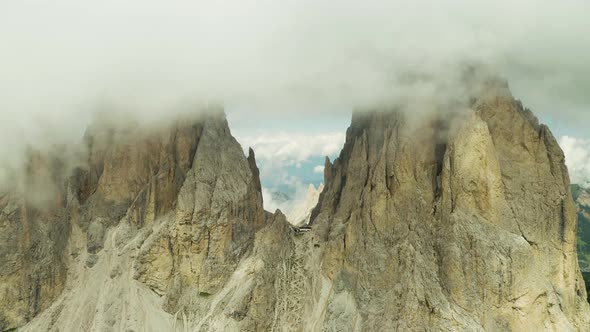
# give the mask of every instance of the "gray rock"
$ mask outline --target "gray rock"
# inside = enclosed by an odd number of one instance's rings
[[[88,238],[87,249],[89,253],[96,253],[103,248],[104,238],[106,227],[105,222],[100,217],[93,220],[90,224],[88,228]]]
[[[352,318],[359,330],[399,330],[530,331],[535,330],[578,331],[589,325],[590,313],[575,253],[575,214],[563,154],[549,130],[541,125],[502,88],[496,93],[497,85],[491,84],[477,97],[472,110],[454,116],[426,115],[420,123],[409,125],[405,114],[396,112],[359,112],[354,115],[343,152],[326,173],[326,187],[312,218],[315,233],[325,240],[322,262],[323,272],[338,289],[328,302],[332,304],[344,294],[355,299],[347,301],[346,310],[331,306],[323,323],[326,329],[333,329],[332,316]]]
[[[0,329],[23,326],[23,331],[56,329],[99,330],[334,331],[584,331],[590,323],[590,310],[576,255],[576,215],[562,152],[548,129],[510,95],[506,82],[486,79],[466,102],[440,106],[438,111],[411,118],[397,108],[354,113],[343,150],[337,160],[325,162],[325,187],[309,219],[312,231],[296,235],[280,210],[272,214],[263,210],[259,174],[252,149],[247,158],[238,142],[232,137],[223,114],[214,112],[200,117],[193,123],[160,131],[89,134],[88,163],[72,178],[55,177],[43,186],[53,189],[50,199],[34,198],[49,206],[21,221],[16,196],[0,196],[0,226],[9,233],[0,232],[7,245],[0,243],[0,248],[7,258],[0,261],[6,269],[0,277],[6,289],[16,289],[0,307]],[[87,247],[100,252],[102,262],[77,262],[66,249]],[[19,268],[24,266],[32,277],[21,286]],[[53,216],[55,223],[44,223],[40,216]],[[58,224],[72,232],[56,233]],[[18,251],[9,245],[25,241]],[[20,293],[33,290],[25,302]],[[53,301],[64,291],[63,301]],[[95,267],[84,273],[84,264]],[[41,242],[42,234],[54,234]]]

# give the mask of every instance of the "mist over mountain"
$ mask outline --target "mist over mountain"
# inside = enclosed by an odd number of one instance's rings
[[[300,331],[339,330],[582,331],[590,322],[590,308],[576,250],[583,246],[577,235],[576,212],[563,152],[549,130],[511,94],[506,81],[472,72],[464,78],[471,94],[462,99],[425,99],[419,116],[403,109],[419,105],[403,99],[392,106],[354,111],[342,150],[334,161],[326,157],[323,169],[325,188],[309,196],[315,207],[291,218],[309,220],[309,227],[293,227],[281,211],[264,211],[264,194],[254,150],[245,151],[231,134],[227,119],[218,107],[157,126],[130,126],[127,121],[98,123],[86,131],[77,163],[68,163],[68,148],[49,153],[30,151],[19,190],[4,190],[0,196],[1,262],[0,286],[5,299],[0,308],[0,327],[4,330],[18,328],[24,331],[57,330],[259,331],[292,329]]]
[[[590,74],[586,61],[590,56],[590,42],[586,12],[590,9],[587,1],[576,0],[539,4],[533,0],[480,3],[465,0],[400,2],[396,1],[225,1],[221,3],[206,1],[128,1],[124,4],[114,0],[86,3],[70,0],[44,1],[28,0],[5,4],[0,14],[0,37],[3,41],[0,83],[0,139],[5,142],[0,149],[0,166],[17,168],[22,166],[26,144],[41,146],[78,141],[88,124],[105,112],[110,116],[155,121],[211,103],[223,104],[229,112],[248,114],[303,113],[316,116],[320,114],[349,114],[353,108],[403,98],[452,98],[461,93],[455,67],[467,64],[481,64],[508,78],[514,91],[544,119],[559,128],[570,127],[573,136],[584,135],[581,119],[588,120],[587,78]],[[427,80],[412,79],[417,74],[430,76]]]
[[[3,4],[0,14],[0,140],[0,331],[586,331],[590,325],[588,294],[590,259],[590,138],[587,134],[590,43],[589,1],[577,0],[547,3],[529,0],[482,3],[464,0],[371,1],[212,1],[107,0],[99,2],[25,0]]]

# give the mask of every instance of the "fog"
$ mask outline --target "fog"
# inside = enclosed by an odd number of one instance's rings
[[[101,111],[155,121],[210,103],[223,104],[227,109],[253,113],[254,118],[281,112],[308,112],[310,117],[322,112],[347,115],[353,107],[411,95],[418,97],[452,93],[456,66],[467,63],[482,64],[508,78],[514,94],[541,116],[569,130],[581,132],[590,117],[588,113],[590,76],[590,24],[587,16],[590,6],[588,1],[541,2],[532,0],[480,2],[461,0],[439,1],[314,1],[310,0],[254,1],[202,1],[108,0],[97,2],[66,0],[42,1],[2,1],[0,14],[0,165],[17,165],[25,144],[46,145],[79,139],[88,123]],[[430,73],[432,83],[405,84],[404,76],[412,72]]]

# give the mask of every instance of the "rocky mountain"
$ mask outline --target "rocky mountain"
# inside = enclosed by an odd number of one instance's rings
[[[112,330],[159,331],[173,329],[175,313],[197,301],[217,292],[230,277],[238,263],[252,247],[255,232],[266,224],[266,215],[262,208],[260,183],[253,152],[246,159],[239,144],[231,135],[223,113],[213,112],[195,119],[183,119],[164,129],[134,130],[132,126],[124,128],[101,126],[90,129],[85,137],[86,159],[82,166],[68,171],[59,156],[31,155],[22,191],[2,195],[0,222],[2,238],[1,284],[0,330],[8,330],[23,325],[35,317],[23,330],[97,331]]]
[[[317,189],[313,184],[310,184],[307,191],[304,199],[296,205],[293,208],[287,215],[287,219],[291,224],[296,225],[301,225],[309,223],[311,215],[311,212],[318,202],[320,193],[323,191],[324,185],[320,184]]]
[[[355,114],[341,156],[332,164],[326,163],[326,187],[312,216],[315,235],[323,240],[323,273],[334,286],[334,297],[348,300],[333,313],[334,319],[355,329],[502,331],[581,331],[589,326],[589,313],[584,284],[578,265],[576,251],[576,211],[569,188],[569,179],[562,152],[548,128],[539,124],[535,117],[510,95],[507,84],[497,80],[484,82],[483,89],[469,103],[469,111],[457,114],[453,120],[436,115],[418,124],[410,124],[401,113],[380,111]]]
[[[504,81],[486,80],[467,98],[437,107],[417,117],[396,107],[355,112],[340,157],[325,164],[325,186],[310,217],[311,232],[295,233],[281,212],[270,213],[263,210],[260,178],[252,149],[246,158],[221,113],[213,112],[157,129],[96,126],[87,131],[81,162],[73,163],[59,153],[31,156],[22,185],[0,195],[0,295],[0,330],[47,331],[549,331],[584,331],[590,324],[590,310],[576,252],[576,212],[563,153],[547,127],[543,125],[511,95]]]

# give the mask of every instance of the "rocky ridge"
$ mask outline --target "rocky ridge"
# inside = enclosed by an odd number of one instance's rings
[[[263,211],[260,181],[253,151],[246,158],[219,112],[147,133],[102,128],[88,131],[86,161],[69,175],[57,159],[32,158],[27,185],[42,187],[47,194],[36,198],[32,190],[0,196],[0,225],[2,232],[1,290],[7,300],[0,309],[0,330],[22,326],[23,331],[167,331],[382,331],[583,331],[590,323],[590,310],[576,255],[576,213],[562,151],[548,129],[511,96],[506,83],[491,79],[467,101],[444,106],[415,120],[399,108],[355,112],[342,153],[334,162],[325,161],[325,187],[310,217],[311,233],[295,234],[282,213]]]
[[[24,191],[2,197],[2,213],[0,220],[6,240],[2,249],[8,259],[2,262],[3,307],[0,313],[0,330],[18,327],[42,312],[38,319],[26,326],[24,330],[58,329],[63,330],[146,330],[172,326],[173,313],[197,297],[216,292],[229,277],[242,257],[252,246],[255,231],[265,225],[266,216],[263,210],[259,179],[253,152],[246,159],[240,146],[230,133],[224,115],[218,110],[192,119],[182,119],[166,128],[154,129],[115,128],[105,125],[90,128],[85,137],[86,159],[83,165],[72,170],[65,169],[58,156],[50,160],[32,155]],[[45,202],[37,197],[40,192],[50,199]]]
[[[326,187],[312,216],[315,234],[324,241],[323,272],[339,289],[334,294],[354,299],[346,309],[336,313],[334,317],[347,317],[349,326],[362,330],[384,330],[541,331],[581,331],[588,325],[589,313],[575,248],[576,218],[563,153],[547,127],[540,125],[534,116],[512,97],[505,83],[493,80],[486,83],[483,92],[471,100],[468,111],[441,119],[437,113],[414,126],[409,126],[403,113],[378,111],[355,114],[341,156],[333,163],[326,162]]]

